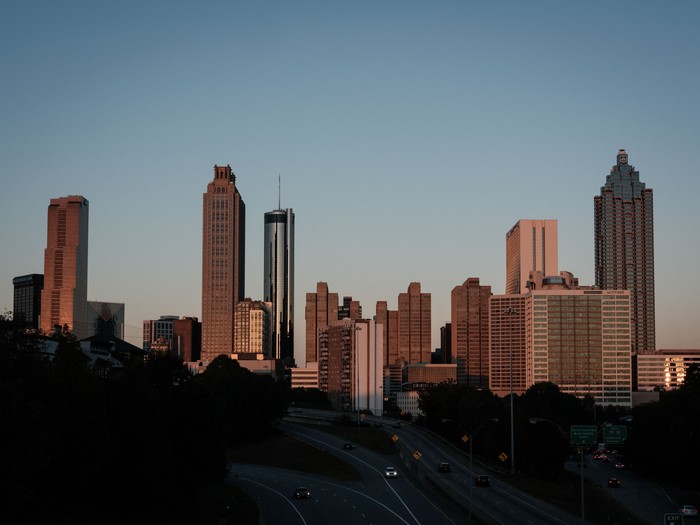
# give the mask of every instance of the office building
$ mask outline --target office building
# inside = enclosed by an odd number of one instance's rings
[[[51,199],[48,211],[47,246],[44,253],[44,286],[41,297],[41,330],[47,333],[52,333],[55,326],[66,327],[79,339],[86,338],[88,333],[87,318],[88,241],[89,204],[87,199],[78,195]]]
[[[338,321],[338,294],[334,292],[329,292],[327,283],[318,281],[316,293],[306,293],[305,319],[306,323],[306,350],[305,354],[306,366],[310,363],[319,361],[319,336],[320,330],[328,326],[330,322]]]
[[[234,343],[233,354],[239,359],[244,359],[254,355],[258,358],[277,359],[273,354],[272,327],[272,306],[270,302],[255,301],[246,298],[235,305],[234,312]]]
[[[639,173],[628,161],[628,154],[622,148],[617,155],[617,161],[606,178],[605,185],[601,187],[600,195],[594,197],[595,222],[594,232],[595,246],[595,285],[604,290],[627,290],[631,291],[632,343],[632,355],[654,353],[655,347],[654,243],[653,230],[653,191],[640,181]]]
[[[431,293],[421,293],[421,285],[417,281],[409,284],[407,292],[399,294],[398,301],[398,346],[399,360],[404,363],[431,363],[431,343]]]
[[[143,320],[143,351],[159,350],[172,351],[173,329],[173,323],[180,317],[171,315],[165,315],[156,320]]]
[[[171,347],[171,352],[177,357],[183,360],[183,362],[195,362],[200,360],[201,356],[201,324],[197,317],[182,317],[173,321],[172,325],[173,335]]]
[[[398,310],[388,310],[387,301],[378,301],[376,304],[376,312],[375,319],[376,323],[384,325],[384,339],[383,346],[385,355],[384,358],[385,366],[397,366],[400,374],[401,367],[403,363],[399,356],[399,333]],[[400,386],[400,379],[396,383]],[[396,393],[396,388],[391,390]]]
[[[513,226],[506,235],[506,295],[527,293],[526,285],[529,273],[533,271],[540,271],[544,275],[556,275],[558,271],[558,224],[556,220],[531,220],[521,219]]]
[[[637,379],[639,391],[665,391],[674,390],[683,385],[689,367],[694,364],[700,365],[700,349],[659,349],[655,353],[636,356],[637,362]]]
[[[343,298],[342,305],[339,305],[338,314],[338,319],[350,318],[351,319],[362,319],[362,308],[359,301],[353,300],[351,296],[344,296]]]
[[[404,390],[420,390],[430,386],[442,383],[455,383],[457,380],[457,364],[431,364],[419,363],[417,364],[408,364],[403,367],[402,372],[402,383],[405,387]]]
[[[233,352],[234,330],[234,308],[236,303],[244,298],[245,258],[245,205],[235,184],[235,176],[230,166],[216,166],[214,168],[214,179],[208,185],[203,197],[202,328],[202,360],[205,366],[220,354],[230,356]]]
[[[291,365],[295,362],[294,347],[294,228],[295,216],[291,209],[282,210],[278,209],[264,214],[264,301],[271,303],[271,333],[273,349],[272,357],[283,360],[287,365]]]
[[[478,389],[489,388],[489,300],[491,293],[491,286],[481,286],[478,278],[468,278],[462,285],[454,287],[451,294],[451,349],[454,354],[457,367],[457,382]]]
[[[87,312],[88,332],[90,336],[100,334],[118,338],[124,340],[125,303],[118,303],[95,301],[88,301],[87,306]]]
[[[523,395],[529,386],[526,379],[526,343],[525,328],[526,296],[522,294],[512,295],[492,295],[489,300],[490,335],[489,352],[489,389],[495,394],[504,398],[512,392],[518,395]]]
[[[308,363],[306,367],[302,368],[297,367],[290,369],[291,375],[291,388],[318,389],[319,385],[318,370],[318,365],[317,361],[312,363]]]
[[[41,310],[41,295],[44,284],[44,275],[40,274],[30,274],[13,278],[14,293],[13,310],[13,320],[20,325],[38,330]]]

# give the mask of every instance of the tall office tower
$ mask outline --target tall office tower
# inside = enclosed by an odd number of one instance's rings
[[[41,308],[41,295],[44,284],[44,276],[41,274],[30,274],[13,278],[14,291],[13,312],[13,320],[17,323],[35,329],[39,329],[39,323]]]
[[[343,299],[342,305],[339,305],[338,314],[338,318],[341,319],[347,318],[354,319],[362,319],[362,308],[359,301],[353,300],[351,296],[344,296]]]
[[[457,382],[478,389],[489,388],[489,299],[491,295],[491,286],[481,286],[478,278],[468,278],[463,285],[453,288],[451,296],[451,322],[452,328],[451,339],[451,347],[456,358],[457,370]]]
[[[206,366],[219,355],[229,355],[233,354],[234,308],[236,303],[244,298],[245,242],[245,205],[235,185],[235,176],[230,166],[216,166],[214,168],[214,180],[208,184],[207,191],[203,196],[203,248],[202,279],[202,360]]]
[[[115,338],[124,339],[125,303],[111,303],[96,301],[88,301],[87,306],[88,314],[87,312],[88,332],[89,336],[100,334]]]
[[[52,199],[48,208],[47,248],[44,253],[44,287],[41,297],[41,330],[48,333],[52,332],[55,326],[66,326],[79,340],[88,336],[87,317],[88,240],[89,203],[84,197],[77,195]]]
[[[271,357],[283,360],[288,366],[295,362],[294,349],[294,215],[291,209],[284,210],[278,209],[264,214],[264,300],[272,305],[271,334],[274,353]]]
[[[447,323],[440,328],[440,335],[441,349],[442,355],[439,363],[446,364],[453,364],[452,339],[452,323]]]
[[[234,312],[234,344],[233,353],[240,359],[255,355],[257,359],[268,358],[277,358],[272,355],[273,349],[271,322],[272,316],[272,306],[270,302],[255,301],[246,298],[235,305]]]
[[[201,324],[196,317],[183,317],[173,321],[173,339],[171,347],[171,352],[177,357],[183,360],[183,362],[192,362],[199,361],[201,354]]]
[[[399,340],[398,345],[399,359],[405,363],[431,363],[431,293],[421,293],[421,285],[417,281],[409,284],[408,292],[399,294],[398,301],[398,328]]]
[[[523,395],[529,386],[526,381],[526,345],[525,322],[525,310],[526,294],[514,294],[512,295],[493,295],[489,301],[490,318],[489,381],[489,389],[496,395],[504,397],[512,392],[518,395]]]
[[[329,325],[330,322],[338,320],[338,293],[328,293],[328,285],[324,282],[317,282],[317,293],[306,293],[306,300],[305,316],[306,324],[306,363],[318,362],[319,356],[319,331],[323,328]]]
[[[595,285],[602,289],[630,289],[633,325],[632,350],[633,355],[653,353],[655,349],[654,245],[653,230],[653,191],[639,180],[639,173],[628,162],[628,156],[622,148],[617,155],[617,162],[608,175],[599,195],[594,197],[595,219]]]
[[[517,222],[506,235],[506,295],[526,293],[528,291],[526,287],[529,271],[540,271],[545,275],[556,275],[558,271],[558,225],[557,220],[522,220]]]
[[[173,337],[173,322],[178,319],[178,316],[167,315],[161,317],[157,320],[143,320],[143,350],[148,351],[152,350],[156,344],[159,348],[163,349],[163,345],[165,345],[165,350],[171,350]]]

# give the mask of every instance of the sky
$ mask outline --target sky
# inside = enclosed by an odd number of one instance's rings
[[[88,300],[126,303],[126,340],[141,346],[142,321],[166,315],[201,316],[202,196],[217,164],[230,164],[246,206],[246,297],[263,298],[263,215],[278,207],[278,177],[281,177],[281,208],[293,208],[296,218],[295,303],[296,351],[303,355],[305,294],[325,280],[331,291],[360,300],[365,318],[373,316],[378,299],[397,309],[397,297],[415,280],[432,296],[433,347],[439,346],[439,327],[450,321],[450,291],[471,276],[503,294],[505,275],[505,233],[520,219],[558,219],[560,270],[572,271],[583,284],[594,284],[593,202],[622,147],[654,195],[657,348],[700,348],[700,299],[699,169],[691,154],[700,144],[699,2],[601,1],[273,1],[4,1],[0,26],[0,313],[13,310],[13,276],[42,272],[49,199],[78,193],[90,201]]]

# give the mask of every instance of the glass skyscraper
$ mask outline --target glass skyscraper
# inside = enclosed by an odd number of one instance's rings
[[[599,195],[594,197],[595,219],[595,282],[597,287],[606,290],[629,290],[632,325],[632,355],[653,353],[655,349],[654,243],[653,232],[653,191],[640,181],[639,174],[628,162],[628,155],[622,148],[617,155],[617,163],[613,166]]]
[[[279,209],[264,214],[264,281],[263,300],[272,304],[272,358],[285,360],[285,364],[292,365],[294,361],[294,214],[291,208],[285,210]]]

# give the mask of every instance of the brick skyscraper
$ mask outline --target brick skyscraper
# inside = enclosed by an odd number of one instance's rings
[[[338,320],[338,293],[333,292],[329,294],[327,282],[317,282],[317,293],[307,293],[305,314],[306,324],[306,363],[319,362],[319,331],[323,328],[327,327],[330,323]]]
[[[539,271],[546,275],[556,275],[558,271],[558,224],[556,220],[523,220],[518,221],[506,235],[506,288],[505,292],[507,295],[527,293],[526,283],[530,271]]]
[[[630,300],[632,323],[632,354],[647,354],[655,352],[654,244],[653,231],[653,191],[640,181],[638,172],[628,162],[628,155],[622,148],[617,155],[617,163],[612,168],[599,195],[594,197],[595,221],[595,285],[603,290],[630,290]]]
[[[235,176],[230,166],[214,166],[214,180],[208,184],[207,191],[203,196],[203,252],[202,275],[202,359],[206,365],[219,355],[229,355],[233,353],[234,309],[236,303],[244,298],[245,240],[245,205],[235,185]]]
[[[88,337],[87,316],[88,241],[89,202],[81,196],[75,195],[66,197],[51,199],[48,209],[47,246],[44,255],[44,287],[41,297],[41,329],[49,334],[55,325],[66,326],[79,339]]]
[[[451,347],[457,366],[457,381],[462,384],[466,384],[474,388],[489,388],[489,299],[491,295],[491,286],[481,286],[478,278],[469,278],[460,286],[453,288],[451,295]]]
[[[263,293],[264,301],[272,303],[271,318],[271,332],[273,351],[272,358],[284,360],[287,365],[294,364],[294,229],[295,217],[291,208],[286,210],[279,209],[264,214],[264,274]]]

